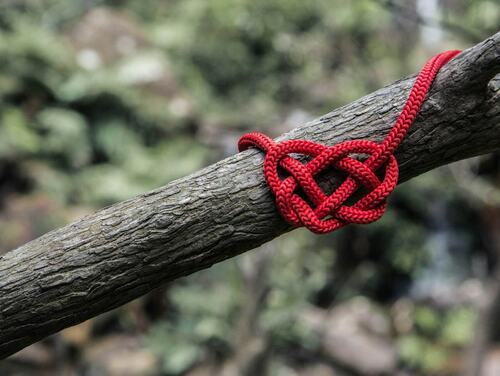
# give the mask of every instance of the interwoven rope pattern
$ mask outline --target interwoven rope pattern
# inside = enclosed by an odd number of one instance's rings
[[[328,146],[305,140],[289,140],[276,143],[269,137],[261,133],[248,133],[240,138],[238,145],[240,152],[253,146],[265,152],[264,171],[265,178],[276,199],[277,208],[285,220],[294,226],[304,226],[316,233],[327,233],[351,223],[366,224],[377,220],[384,214],[387,204],[387,198],[398,183],[398,164],[393,153],[402,141],[417,115],[434,79],[441,67],[461,51],[453,50],[436,55],[427,62],[418,75],[402,111],[388,135],[381,143],[365,140],[348,141],[332,146]],[[316,183],[313,177],[330,166],[347,173],[347,177],[333,193],[327,196]],[[368,193],[351,205],[344,204],[359,187],[364,187]],[[303,163],[289,155],[293,153],[310,157],[310,161]],[[350,157],[351,154],[360,154],[368,156],[363,161]],[[374,172],[384,168],[384,176],[381,181]],[[285,175],[283,179],[278,175],[278,166],[284,171]],[[299,195],[299,187],[303,194]]]

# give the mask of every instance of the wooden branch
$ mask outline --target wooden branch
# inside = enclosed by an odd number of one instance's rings
[[[150,291],[161,284],[202,269],[256,247],[289,230],[275,210],[274,201],[263,179],[262,170],[263,155],[253,149],[231,157],[163,187],[109,207],[58,230],[49,233],[0,257],[0,357],[5,357],[44,337],[121,305]],[[401,182],[447,163],[500,149],[500,92],[491,79],[500,72],[500,32],[485,41],[464,52],[447,65],[438,76],[417,120],[396,155],[400,164]],[[399,81],[294,130],[279,139],[305,138],[330,145],[350,139],[367,138],[378,142],[385,137],[402,107],[413,81],[412,77]],[[329,185],[336,183],[335,173],[325,176],[324,184]]]

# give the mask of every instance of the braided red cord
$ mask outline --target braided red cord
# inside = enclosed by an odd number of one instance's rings
[[[238,143],[239,152],[254,146],[265,152],[264,173],[267,183],[275,196],[278,209],[285,220],[294,226],[304,226],[316,233],[327,233],[351,223],[364,224],[378,220],[384,213],[387,205],[386,199],[398,183],[398,165],[393,153],[400,144],[417,115],[432,83],[440,68],[461,51],[453,50],[436,55],[427,62],[418,75],[402,111],[388,135],[380,144],[367,140],[346,141],[331,147],[305,140],[289,140],[276,143],[269,137],[261,133],[249,133],[241,137]],[[348,174],[346,180],[329,196],[325,195],[313,178],[330,165]],[[359,187],[363,187],[369,192],[350,206],[343,204]],[[306,155],[313,158],[308,162],[303,163],[291,157],[290,153]],[[370,155],[363,162],[348,156],[352,153]],[[381,182],[375,173],[381,166],[385,166],[385,176]],[[278,165],[289,175],[282,180],[278,175]],[[299,186],[313,207],[297,193]]]

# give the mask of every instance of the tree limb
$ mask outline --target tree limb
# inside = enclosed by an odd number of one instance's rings
[[[274,201],[263,179],[262,170],[263,155],[254,149],[231,157],[163,187],[109,207],[41,237],[0,257],[0,358],[5,357],[46,336],[114,308],[150,291],[161,284],[192,273],[256,247],[290,230],[275,210]],[[478,45],[465,51],[444,67],[439,74],[415,123],[396,154],[401,170],[401,182],[444,164],[500,149],[500,93],[488,84],[500,70],[500,32]],[[350,139],[366,138],[376,141],[382,140],[388,132],[402,107],[414,79],[410,77],[392,84],[286,134],[279,139],[303,138],[331,145]],[[328,187],[336,183],[338,176],[332,172],[324,177],[323,183]]]

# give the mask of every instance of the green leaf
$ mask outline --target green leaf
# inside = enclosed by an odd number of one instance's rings
[[[24,115],[21,111],[13,107],[8,107],[2,111],[0,121],[2,126],[0,129],[0,154],[14,154],[33,153],[37,152],[40,147],[40,138],[34,129],[30,128]]]
[[[58,108],[47,108],[38,114],[37,120],[40,128],[46,133],[43,143],[43,148],[46,153],[59,155],[73,167],[79,167],[88,163],[91,156],[91,149],[88,137],[88,128],[85,118],[77,112],[68,109]]]

